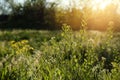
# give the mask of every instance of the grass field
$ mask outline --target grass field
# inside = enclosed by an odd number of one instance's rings
[[[120,80],[120,33],[109,30],[105,32],[89,31],[83,30],[77,31],[73,31],[67,26],[68,27],[64,27],[62,31],[50,31],[30,30],[8,30],[0,31],[0,80]]]

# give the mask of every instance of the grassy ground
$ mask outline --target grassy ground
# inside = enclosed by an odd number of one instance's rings
[[[34,30],[9,30],[11,31],[6,30],[4,31],[0,31],[0,41],[2,42],[17,41],[24,40],[28,40],[31,45],[36,48],[39,48],[43,41],[44,42],[45,42],[51,39],[51,37],[56,36],[57,38],[57,34],[59,37],[59,31],[48,31]]]
[[[77,31],[73,31],[67,26],[62,30],[64,31],[47,31],[27,30],[14,30],[10,31],[4,30],[6,31],[0,31],[0,80],[120,80],[120,33],[114,33],[110,30],[105,32],[89,31],[83,30]]]

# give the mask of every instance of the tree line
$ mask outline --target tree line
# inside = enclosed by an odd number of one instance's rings
[[[71,26],[73,28],[71,29],[77,30],[82,28],[85,26],[87,26],[87,30],[88,29],[106,30],[108,26],[113,25],[116,30],[120,30],[120,14],[116,13],[118,6],[112,4],[107,6],[103,12],[102,10],[94,11],[93,12],[92,7],[90,7],[87,5],[85,6],[81,9],[77,8],[74,6],[67,9],[64,9],[60,7],[58,7],[58,4],[54,2],[47,2],[47,0],[27,0],[23,3],[25,4],[16,4],[12,1],[14,0],[6,0],[6,3],[9,3],[11,11],[9,14],[4,14],[0,15],[0,28],[3,29],[12,29],[16,28],[25,29],[45,29],[52,30],[61,29],[61,27],[63,24],[67,24]]]

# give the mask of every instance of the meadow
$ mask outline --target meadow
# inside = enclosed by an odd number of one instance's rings
[[[104,32],[94,31],[81,30],[77,31],[73,31],[69,26],[65,25],[64,25],[62,29],[63,30],[58,31],[36,30],[1,30],[0,33],[0,80],[120,80],[120,32],[115,32],[110,29]]]

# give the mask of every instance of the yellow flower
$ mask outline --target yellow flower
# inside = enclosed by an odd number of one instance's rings
[[[20,40],[22,41],[14,42],[16,41],[11,41],[10,44],[11,48],[16,52],[16,54],[26,53],[30,51],[30,50],[34,50],[35,49],[28,44],[28,40]]]
[[[10,41],[10,44],[14,44],[16,42],[14,41]]]
[[[25,44],[28,43],[28,40],[23,40],[22,39],[21,44]]]

